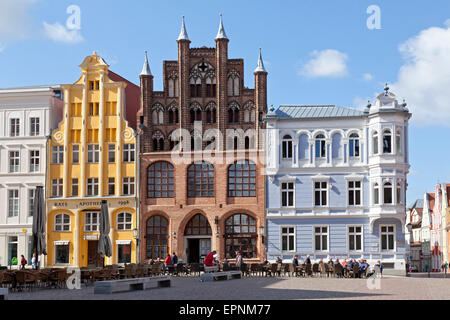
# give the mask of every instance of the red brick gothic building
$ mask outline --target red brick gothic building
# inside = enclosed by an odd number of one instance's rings
[[[260,261],[265,259],[264,229],[265,223],[265,182],[263,162],[264,154],[261,128],[263,128],[262,117],[267,111],[267,75],[260,52],[258,66],[255,70],[255,90],[244,86],[244,59],[228,59],[228,40],[221,19],[215,48],[191,48],[183,19],[181,31],[178,40],[178,60],[163,61],[163,75],[164,91],[153,91],[153,77],[146,57],[141,76],[141,108],[140,207],[140,261],[152,258],[165,258],[168,253],[176,252],[179,258],[186,262],[201,262],[208,251],[217,250],[220,259],[235,258],[235,251],[241,251],[246,261]],[[193,136],[179,136],[182,129]],[[240,129],[232,135],[225,133],[231,129]],[[176,161],[177,156],[184,160],[180,163]]]

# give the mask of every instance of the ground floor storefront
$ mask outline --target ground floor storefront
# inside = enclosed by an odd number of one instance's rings
[[[383,264],[383,270],[397,274],[406,272],[406,259],[405,242],[402,221],[394,218],[385,218],[371,219],[367,217],[314,217],[306,218],[270,217],[267,221],[267,257],[269,261],[275,261],[278,257],[284,260],[290,260],[294,255],[298,255],[300,260],[304,260],[308,254],[313,262],[322,259],[326,261],[331,258],[334,260],[339,259],[365,259],[372,267],[379,259]]]
[[[76,199],[47,199],[47,249],[46,266],[62,266],[95,267],[113,264],[135,263],[137,259],[137,231],[138,219],[136,211],[136,201],[134,197],[118,197],[114,198]],[[112,244],[112,256],[102,259],[98,253],[98,247],[101,206],[102,200],[106,200],[109,214],[110,228],[109,236]]]
[[[0,227],[0,266],[7,266],[12,269],[20,267],[21,255],[23,255],[27,261],[27,265],[31,265],[32,251],[32,234],[31,225],[17,225],[15,226],[6,226]]]

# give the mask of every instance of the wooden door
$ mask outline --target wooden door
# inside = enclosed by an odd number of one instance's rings
[[[94,240],[92,241],[88,241],[88,266],[91,267],[103,267],[103,260],[98,253],[98,240]]]

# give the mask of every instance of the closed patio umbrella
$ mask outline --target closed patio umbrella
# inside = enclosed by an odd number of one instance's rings
[[[101,205],[100,220],[100,235],[98,245],[98,253],[103,259],[106,255],[108,257],[112,256],[112,247],[110,237],[109,239],[110,223],[108,209],[106,200],[103,200]]]
[[[38,258],[41,254],[47,255],[46,248],[45,227],[46,229],[46,216],[43,191],[43,186],[37,186],[33,203],[33,222],[32,227],[33,251],[36,255],[36,264],[37,268],[39,267]]]

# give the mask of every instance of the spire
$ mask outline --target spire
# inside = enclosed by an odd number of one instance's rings
[[[147,51],[145,51],[145,59],[141,74],[139,75],[152,75],[151,72],[150,67],[148,62]]]
[[[189,40],[189,39],[186,29],[185,25],[184,16],[182,16],[182,23],[181,30],[179,36],[177,40]]]
[[[220,14],[220,22],[219,29],[217,34],[216,39],[228,39],[225,32],[223,25],[222,16],[222,14]]]
[[[259,48],[259,56],[258,63],[257,67],[254,72],[268,72],[265,69],[262,57],[261,48]]]

